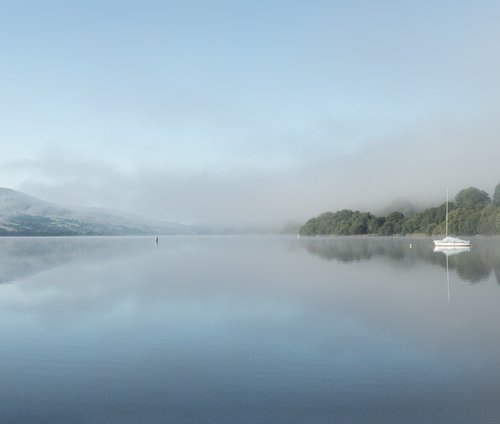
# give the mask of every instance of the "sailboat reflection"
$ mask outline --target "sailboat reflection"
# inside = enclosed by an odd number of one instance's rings
[[[470,252],[470,246],[458,247],[451,247],[437,246],[434,248],[434,252],[439,252],[443,253],[446,257],[446,265],[447,285],[448,303],[451,303],[450,287],[449,274],[449,257],[460,254],[466,252]]]
[[[434,252],[440,252],[444,253],[447,257],[455,255],[466,252],[470,252],[470,246],[458,247],[447,247],[437,246],[434,248]]]

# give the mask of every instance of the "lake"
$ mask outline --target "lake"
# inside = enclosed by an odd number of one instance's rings
[[[448,256],[433,250],[431,238],[378,238],[206,237],[160,237],[158,246],[152,237],[80,238],[0,238],[0,423],[265,423],[500,423],[500,238],[474,238],[471,251]]]

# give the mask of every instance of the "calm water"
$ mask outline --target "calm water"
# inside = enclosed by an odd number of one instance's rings
[[[230,237],[162,238],[156,247],[152,238],[0,238],[0,423],[404,423],[499,423],[500,415],[500,238],[475,238],[472,251],[451,256],[432,251],[431,239],[365,238],[306,239],[261,237]]]

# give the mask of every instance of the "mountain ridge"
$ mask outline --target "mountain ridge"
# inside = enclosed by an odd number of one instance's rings
[[[122,212],[109,209],[93,208],[75,208],[59,205],[10,188],[0,187],[0,236],[41,236],[84,235],[149,235],[186,234],[191,232],[192,228],[182,224],[160,221],[127,212]]]

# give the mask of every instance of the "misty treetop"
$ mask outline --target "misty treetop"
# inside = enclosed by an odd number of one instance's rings
[[[345,209],[335,212],[326,212],[315,218],[308,220],[306,224],[300,229],[300,233],[305,235],[324,234],[351,235],[354,234],[370,234],[377,231],[383,223],[376,217],[370,213],[355,211]]]
[[[396,211],[390,213],[384,217],[377,217],[371,213],[345,209],[335,212],[326,212],[308,220],[300,229],[300,235],[389,235],[422,234],[431,235],[445,233],[446,203],[439,206],[428,208],[420,212],[405,216],[402,212]],[[500,182],[496,187],[492,200],[488,193],[474,187],[470,187],[460,191],[455,198],[455,202],[449,202],[449,234],[469,235],[480,234],[489,235],[500,234]]]

